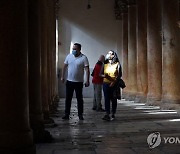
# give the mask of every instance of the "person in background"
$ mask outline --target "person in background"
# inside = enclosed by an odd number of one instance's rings
[[[93,77],[92,80],[94,92],[93,104],[93,108],[91,109],[98,111],[105,111],[102,107],[101,101],[102,97],[102,90],[103,78],[100,73],[103,67],[104,62],[105,58],[105,56],[103,55],[101,55],[98,60],[98,61],[95,65],[95,66],[91,75]]]
[[[89,78],[90,74],[89,67],[89,63],[88,59],[85,55],[81,53],[81,44],[77,43],[76,42],[73,46],[72,53],[68,54],[66,58],[65,57],[64,65],[62,71],[61,81],[64,82],[64,77],[66,69],[67,69],[67,73],[66,90],[65,110],[65,115],[61,118],[68,121],[70,113],[71,107],[71,103],[73,95],[74,89],[76,93],[76,94],[78,110],[78,115],[80,120],[84,120],[83,115],[83,103],[84,105],[83,98],[83,93],[82,95],[83,90],[84,74],[84,70],[86,73],[86,78],[85,87],[88,87],[89,85]]]
[[[120,63],[118,58],[116,52],[115,52],[111,50],[107,53],[106,58],[104,64],[104,71],[103,89],[105,101],[105,109],[106,113],[104,117],[101,119],[105,120],[110,121],[111,118],[114,120],[117,107],[117,98],[116,91],[118,87],[116,86],[118,81],[122,76],[122,72]],[[110,112],[111,104],[110,102],[112,102],[112,112]],[[110,113],[112,113],[112,117],[110,118]]]

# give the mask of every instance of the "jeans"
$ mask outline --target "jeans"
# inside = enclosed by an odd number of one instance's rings
[[[109,84],[105,83],[103,83],[103,89],[105,101],[105,109],[107,114],[110,114],[110,108],[111,104],[110,106],[110,100],[112,103],[112,114],[115,114],[116,113],[117,105],[117,98],[113,96],[115,89],[115,87],[110,87]]]
[[[78,116],[79,116],[83,114],[83,103],[84,105],[82,92],[83,88],[83,82],[72,82],[67,80],[66,85],[66,93],[65,108],[65,114],[69,116],[70,114],[71,107],[71,103],[74,91],[75,90],[77,101],[78,112]]]
[[[102,109],[101,98],[102,100],[102,84],[93,84],[94,92],[93,107],[94,108],[96,108],[96,110]]]

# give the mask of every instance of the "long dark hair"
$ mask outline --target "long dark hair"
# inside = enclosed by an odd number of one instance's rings
[[[111,64],[118,63],[116,62],[120,63],[118,65],[118,69],[119,75],[118,73],[118,78],[119,80],[122,76],[122,70],[121,65],[116,52],[112,50],[108,50],[112,52],[113,52],[114,57],[113,58]],[[105,64],[109,63],[109,59],[105,59],[104,65]]]
[[[112,50],[108,50],[112,52],[114,56],[112,60],[111,64],[119,62],[119,60],[116,52]],[[104,61],[105,64],[109,63],[109,59],[105,59],[105,63]]]

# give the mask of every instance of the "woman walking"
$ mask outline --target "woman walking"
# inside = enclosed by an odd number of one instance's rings
[[[105,101],[105,109],[106,113],[104,117],[101,119],[109,121],[112,117],[114,120],[117,107],[117,95],[116,90],[118,90],[118,84],[117,84],[119,80],[122,76],[122,72],[120,63],[117,54],[113,51],[111,50],[107,53],[106,58],[104,64],[104,72],[103,89]],[[112,112],[110,112],[111,106],[111,101],[112,103]],[[110,117],[110,113],[112,114],[111,118]]]

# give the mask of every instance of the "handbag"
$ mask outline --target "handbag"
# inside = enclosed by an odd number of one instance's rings
[[[122,81],[124,80],[120,78],[118,84],[119,87],[122,88],[122,89],[126,87],[126,85],[124,81]]]

